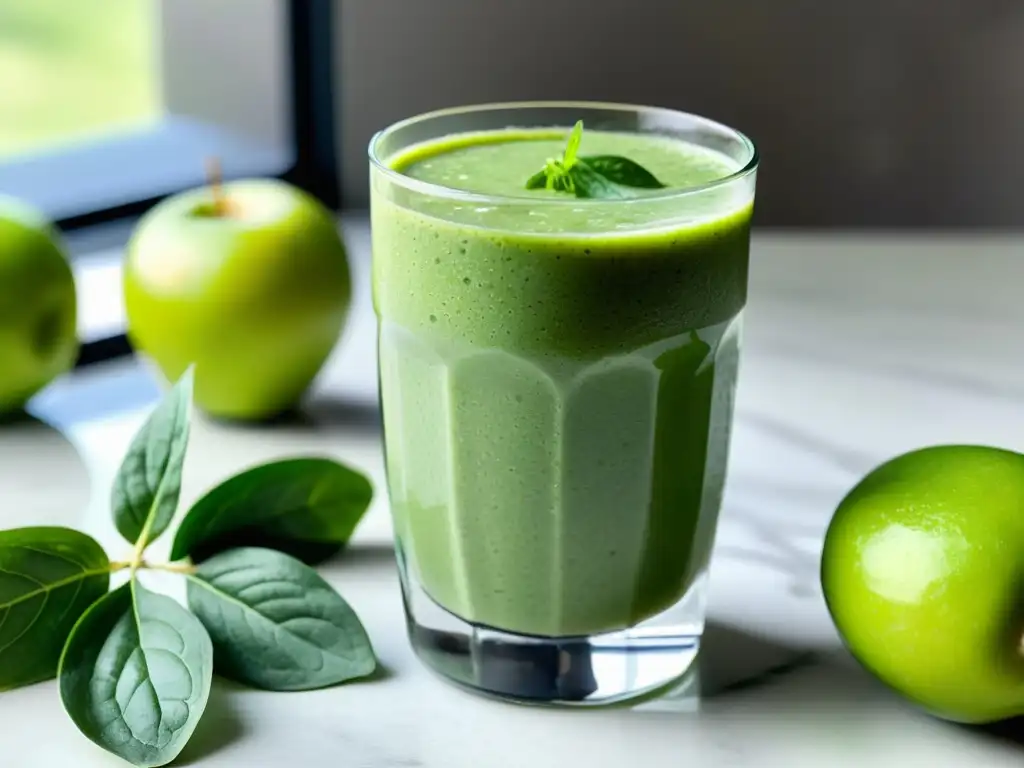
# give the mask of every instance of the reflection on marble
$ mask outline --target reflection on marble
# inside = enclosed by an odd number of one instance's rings
[[[710,619],[705,628],[700,654],[691,670],[675,683],[648,700],[634,707],[636,712],[692,713],[713,703],[716,699],[777,682],[779,678],[820,662],[819,654],[786,645],[758,635],[754,632]]]
[[[821,497],[819,505],[812,508],[811,519],[794,514],[781,514],[779,506],[770,504],[771,497],[785,498],[797,494],[807,496],[807,486],[781,484],[757,477],[746,477],[734,471],[730,478],[732,494],[728,499],[723,513],[732,524],[743,528],[753,539],[748,543],[741,543],[729,538],[719,544],[715,554],[723,558],[736,558],[750,563],[755,562],[786,576],[790,592],[797,597],[813,597],[818,593],[819,555],[813,544],[821,540],[823,515],[832,512],[835,502]],[[791,423],[755,412],[740,410],[737,414],[737,430],[760,434],[764,440],[774,446],[804,453],[852,477],[860,477],[877,463],[870,456],[832,441],[826,440]],[[737,501],[735,489],[743,489],[744,498]]]

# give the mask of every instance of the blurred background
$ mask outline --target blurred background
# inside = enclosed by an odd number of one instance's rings
[[[27,199],[46,210],[67,232],[74,253],[87,256],[122,243],[134,217],[163,196],[203,182],[203,158],[216,153],[228,176],[275,175],[302,185],[337,210],[360,211],[367,205],[366,145],[373,132],[402,117],[444,106],[499,100],[569,98],[642,102],[702,113],[739,128],[756,140],[762,153],[756,220],[761,227],[928,229],[1014,228],[1024,222],[1018,191],[1024,182],[1024,78],[1024,5],[1017,0],[864,0],[852,4],[809,0],[626,2],[619,0],[519,0],[515,3],[439,0],[0,0],[0,191]],[[121,321],[111,295],[83,293],[83,331],[87,341],[115,338]],[[79,279],[102,283],[95,269]]]
[[[124,145],[105,153],[104,179],[69,186],[97,190],[105,201],[131,196],[112,187],[124,179],[120,166],[144,162],[154,190],[195,177],[201,164],[183,153],[203,148],[224,151],[229,172],[278,172],[296,160],[288,138],[296,92],[294,54],[312,55],[309,66],[329,73],[344,204],[355,208],[366,204],[365,146],[373,131],[399,118],[433,108],[481,101],[540,98],[575,98],[643,102],[703,113],[738,127],[758,141],[763,159],[757,211],[763,225],[830,227],[1009,227],[1023,221],[1016,192],[1024,179],[1024,153],[1017,150],[1024,128],[1024,6],[1016,0],[864,0],[854,3],[777,0],[759,3],[738,0],[623,3],[619,0],[519,0],[515,3],[481,3],[476,0],[333,0],[0,0],[0,186],[29,189],[60,214],[71,214],[70,190],[47,190],[57,174],[29,182],[27,165],[41,170],[40,156],[115,137]],[[295,52],[289,16],[331,5],[314,24],[330,24],[329,45]],[[164,151],[146,156],[139,132],[181,133],[165,139]]]
[[[1024,5],[1017,0],[861,0],[852,3],[835,0],[671,0],[519,0],[514,3],[484,3],[471,0],[376,0],[341,2],[336,28],[343,155],[347,196],[354,201],[366,201],[361,164],[365,141],[375,127],[425,109],[474,101],[537,98],[574,98],[629,101],[673,107],[710,116],[748,133],[758,144],[763,158],[758,181],[758,219],[762,225],[830,227],[945,227],[1014,226],[1024,222],[1018,192],[1024,179],[1024,153],[1018,149],[1024,130]]]

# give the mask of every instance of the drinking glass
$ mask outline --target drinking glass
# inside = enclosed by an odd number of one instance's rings
[[[378,133],[370,144],[373,283],[388,489],[410,642],[424,663],[450,681],[477,691],[524,702],[582,705],[618,702],[647,694],[682,678],[697,657],[704,626],[708,568],[725,480],[748,270],[749,233],[758,159],[754,144],[741,133],[706,118],[666,109],[616,104],[542,102],[487,105],[445,110],[405,120]],[[655,142],[682,141],[694,157],[723,164],[722,174],[691,186],[652,190],[628,199],[581,200],[569,194],[521,190],[498,196],[456,189],[403,174],[400,157],[430,158],[429,145],[461,136],[486,144],[534,130],[564,137],[579,119],[592,131],[635,134]]]

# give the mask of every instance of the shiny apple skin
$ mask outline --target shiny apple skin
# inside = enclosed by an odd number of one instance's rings
[[[140,221],[127,247],[123,284],[129,338],[134,347],[154,362],[169,381],[178,379],[191,365],[195,366],[195,405],[216,418],[250,421],[269,419],[296,407],[339,340],[349,312],[352,288],[349,264],[334,214],[309,194],[281,181],[254,179],[226,183],[222,188],[227,213],[217,212],[209,187],[186,192],[157,203]]]
[[[58,231],[39,210],[14,198],[0,196],[0,418],[21,412],[31,397],[73,367],[79,351],[77,332],[77,295],[72,271]]]

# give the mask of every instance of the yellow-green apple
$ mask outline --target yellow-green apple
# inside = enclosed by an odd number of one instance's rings
[[[995,447],[934,446],[898,456],[870,472],[841,502],[827,530],[822,562],[822,582],[827,605],[841,635],[852,654],[884,682],[931,713],[950,720],[971,723],[990,722],[1024,714],[1024,455]]]
[[[0,416],[20,410],[33,395],[73,366],[78,353],[76,289],[71,269],[57,230],[43,214],[32,206],[10,197],[2,197],[0,201]]]
[[[169,381],[177,380],[191,364],[195,366],[195,403],[200,409],[215,417],[236,420],[265,420],[295,407],[322,367],[343,330],[351,302],[351,277],[345,250],[334,215],[313,196],[285,182],[268,179],[248,179],[191,190],[159,202],[142,217],[128,244],[123,280],[129,339],[135,348],[153,361]]]

